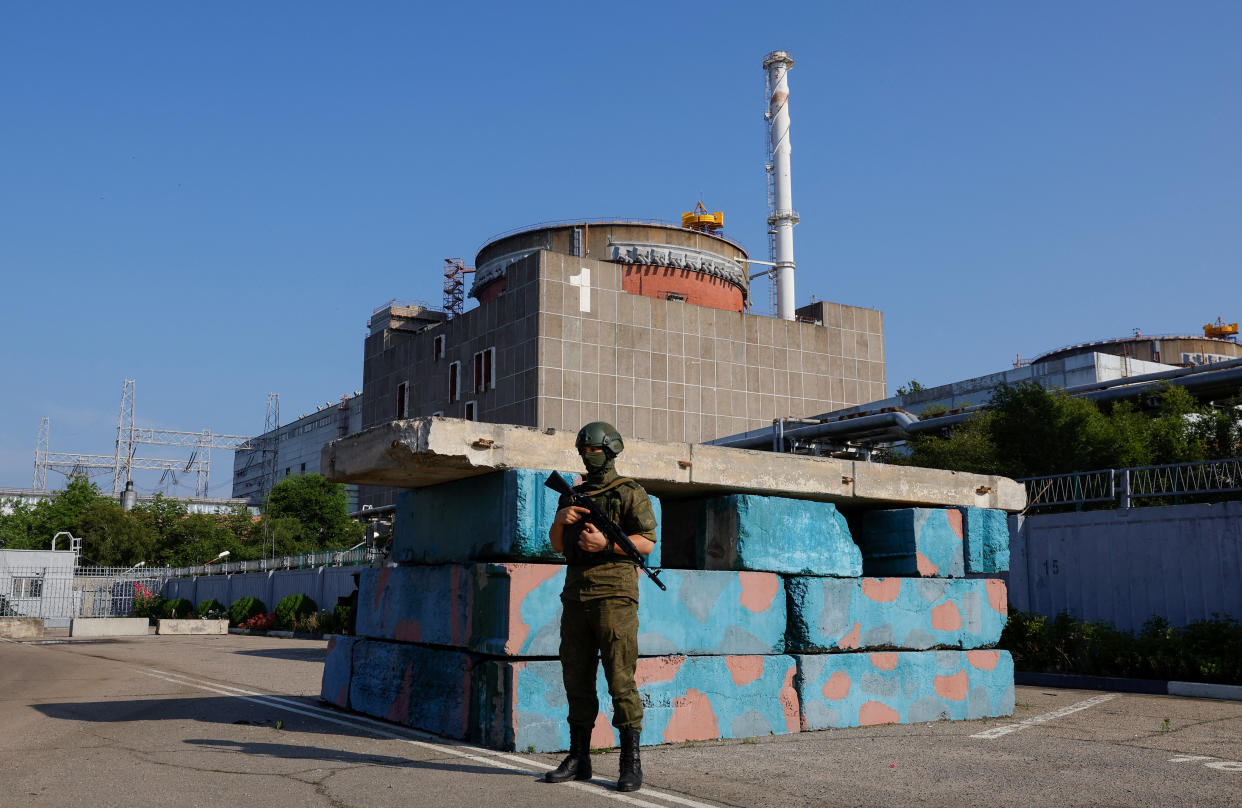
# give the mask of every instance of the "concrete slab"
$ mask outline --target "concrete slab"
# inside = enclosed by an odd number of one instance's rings
[[[359,639],[353,646],[349,696],[350,707],[359,712],[457,739],[470,737],[470,677],[477,658],[461,652],[442,650],[416,645]]]
[[[222,619],[206,620],[202,619],[159,619],[157,625],[157,635],[228,635],[228,619]]]
[[[776,494],[805,499],[863,505],[885,503],[933,506],[968,506],[1018,512],[1025,506],[1025,490],[1017,483],[1004,477],[773,453],[694,444],[631,440],[617,462],[618,472],[636,479],[655,495],[687,496],[738,493]],[[506,469],[527,468],[578,469],[580,462],[574,448],[575,432],[429,417],[391,422],[325,445],[320,466],[330,480],[349,483],[416,488]]]
[[[71,620],[70,631],[70,637],[105,637],[128,636],[146,636],[149,632],[149,620],[145,618],[79,618]]]
[[[696,535],[697,566],[708,569],[764,571],[791,574],[857,577],[863,573],[862,556],[852,538],[846,521],[833,504],[780,497],[749,495],[733,495],[705,500],[701,504]]]
[[[798,667],[796,686],[801,712],[801,729],[814,730],[887,724],[987,718],[1012,715],[1015,706],[1013,661],[1009,652],[992,650],[966,651],[883,652],[795,655]]]
[[[977,508],[959,508],[963,515],[963,526],[965,549],[965,566],[967,574],[991,574],[1009,571],[1010,562],[1009,541],[1010,536],[1006,513],[1001,510]]]
[[[793,652],[818,652],[891,649],[920,650],[935,648],[972,649],[996,645],[1007,621],[1007,599],[1004,581],[997,579],[894,578],[841,579],[806,577],[786,578],[789,620],[786,650]]]
[[[552,549],[547,535],[557,509],[559,495],[543,484],[552,471],[522,468],[506,470],[438,485],[402,491],[398,494],[393,539],[392,560],[399,563],[439,564],[472,560],[511,561],[546,560],[560,562],[564,557]],[[656,547],[648,560],[652,566],[659,566],[662,545],[659,524],[662,514],[660,499],[652,495],[651,502],[657,520]],[[573,474],[565,474],[573,482]]]
[[[324,663],[320,687],[320,699],[343,709],[350,709],[351,705],[349,696],[351,683],[353,662],[353,650],[358,638],[339,635],[333,635],[328,638],[327,653]]]
[[[861,528],[855,531],[855,539],[862,552],[864,573],[869,576],[963,577],[966,571],[962,521],[962,513],[956,509],[908,509],[867,511],[863,516]]]
[[[357,633],[366,638],[421,643],[498,656],[521,657],[557,657],[565,566],[545,564],[478,564],[468,565],[417,566],[366,570],[360,582]],[[640,578],[639,653],[645,656],[780,653],[785,649],[786,601],[782,579],[774,573],[666,570],[660,576],[668,588],[664,593]]]
[[[41,618],[17,617],[0,617],[0,637],[11,639],[22,639],[39,638],[44,635],[45,627],[45,621]]]

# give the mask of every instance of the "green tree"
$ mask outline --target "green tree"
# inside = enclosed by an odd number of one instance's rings
[[[64,489],[56,493],[52,498],[38,502],[33,507],[19,504],[14,507],[11,514],[0,516],[0,538],[4,539],[9,549],[49,549],[54,535],[63,531],[77,532],[79,521],[91,506],[98,501],[110,501],[86,476],[76,476],[69,479]]]
[[[296,536],[290,535],[290,526],[282,526],[281,531],[286,540],[310,549],[325,549],[352,545],[361,539],[363,532],[362,526],[348,517],[348,498],[343,485],[329,482],[319,474],[306,474],[284,478],[273,487],[268,497],[267,517],[273,520],[269,528],[274,528],[279,520],[292,519],[301,524]]]
[[[117,502],[107,499],[99,499],[89,505],[77,524],[77,533],[83,540],[82,555],[87,561],[104,566],[131,566],[139,562],[152,560],[158,547],[158,537],[154,531],[145,526],[125,512]]]

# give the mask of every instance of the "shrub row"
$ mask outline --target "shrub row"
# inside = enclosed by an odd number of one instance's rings
[[[260,630],[280,629],[308,633],[345,633],[350,623],[351,607],[339,605],[330,610],[319,611],[315,600],[304,594],[289,595],[281,599],[273,612],[268,612],[267,607],[260,599],[248,596],[240,598],[227,608],[214,598],[205,599],[195,608],[191,602],[183,598],[166,599],[140,584],[135,587],[134,616],[149,618],[152,623],[162,618],[186,618],[193,617],[222,619],[227,617],[231,626]]]
[[[1012,610],[998,646],[1013,653],[1015,667],[1022,671],[1122,677],[1242,685],[1242,624],[1232,617],[1216,614],[1210,619],[1194,621],[1183,627],[1176,627],[1163,618],[1151,617],[1138,632],[1124,631],[1107,622],[1087,622],[1063,613],[1054,618]]]

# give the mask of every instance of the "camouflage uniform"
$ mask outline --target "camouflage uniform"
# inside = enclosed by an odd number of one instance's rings
[[[571,726],[593,727],[599,712],[596,684],[597,663],[601,657],[613,704],[613,725],[619,729],[641,730],[643,711],[635,680],[638,624],[638,580],[642,573],[632,560],[609,549],[595,554],[577,548],[578,531],[567,531],[564,543],[568,565],[565,586],[561,596],[562,609],[560,656],[569,709],[568,721]],[[600,509],[630,536],[640,534],[654,543],[657,523],[647,493],[637,482],[619,477],[610,467],[604,475],[592,475],[574,490],[589,495]],[[557,507],[564,508],[571,503],[564,496]]]

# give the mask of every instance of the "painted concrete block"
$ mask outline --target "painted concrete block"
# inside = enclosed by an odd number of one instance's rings
[[[359,581],[358,610],[354,632],[362,637],[424,643],[462,648],[467,645],[470,631],[472,567],[460,564],[372,568],[363,569]]]
[[[1009,532],[1006,512],[1001,510],[967,507],[958,509],[963,515],[966,572],[972,574],[991,574],[1008,571],[1010,559],[1009,552]]]
[[[875,510],[864,513],[861,532],[855,537],[862,552],[864,574],[868,576],[964,577],[963,516],[958,509],[911,508],[896,510]]]
[[[1000,579],[888,578],[841,579],[798,576],[785,579],[789,607],[787,647],[790,652],[816,652],[889,649],[920,650],[935,648],[975,649],[997,644],[1007,619],[1007,597],[1005,583]]]
[[[995,650],[888,652],[808,655],[795,655],[799,672],[795,680],[801,715],[801,729],[810,730],[943,720],[973,719],[1011,715],[1014,708],[1014,679],[1012,658],[1008,652]]]
[[[470,676],[476,660],[468,654],[411,644],[368,640],[359,640],[354,644],[349,689],[350,708],[359,712],[457,739],[468,738],[470,730]]]
[[[118,618],[81,618],[73,619],[70,624],[70,637],[76,637],[146,636],[149,632],[149,618]]]
[[[547,534],[558,506],[559,494],[543,485],[551,471],[528,469],[512,469],[458,481],[398,492],[391,559],[399,563],[439,564],[471,560],[514,561],[534,560],[563,561],[563,557],[552,550]],[[653,566],[660,566],[659,530],[657,526],[657,545],[648,561]],[[652,505],[658,522],[661,515],[659,499],[652,496]]]
[[[697,566],[703,569],[764,571],[790,574],[856,577],[863,573],[862,556],[843,517],[831,503],[753,495],[732,495],[704,500],[696,536]]]
[[[158,619],[157,624],[157,635],[228,635],[228,619]]]
[[[365,570],[360,583],[357,634],[364,637],[434,644],[498,656],[558,656],[564,565],[510,563],[492,564],[420,566]],[[777,653],[783,651],[787,608],[783,581],[775,573],[669,570],[660,573],[667,593],[640,577],[639,652],[646,657],[673,653],[693,655]]]
[[[358,638],[339,635],[333,635],[328,639],[327,652],[321,684],[321,699],[343,709],[351,708],[349,695],[352,675],[353,650]]]
[[[670,656],[639,659],[636,678],[645,708],[642,745],[699,740],[750,737],[799,732],[800,723],[794,681],[796,669],[793,657],[785,655],[692,657]],[[493,748],[548,751],[568,748],[567,710],[559,661],[488,661],[479,666],[475,682],[475,694],[492,694],[486,701],[476,699],[479,721],[474,741]],[[611,721],[611,702],[601,670],[597,685],[601,708],[590,743],[595,747],[614,746],[617,740]]]

